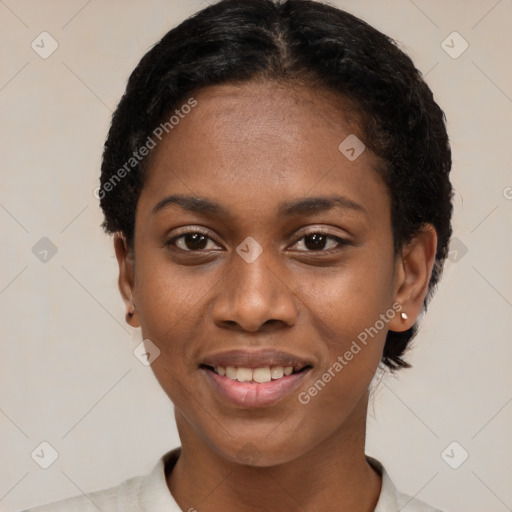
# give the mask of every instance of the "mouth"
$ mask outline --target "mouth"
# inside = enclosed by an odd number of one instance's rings
[[[199,367],[214,391],[233,405],[243,408],[255,408],[268,406],[277,402],[290,395],[302,382],[307,374],[313,367],[310,362],[287,353],[273,350],[267,350],[255,352],[236,350],[207,357]]]

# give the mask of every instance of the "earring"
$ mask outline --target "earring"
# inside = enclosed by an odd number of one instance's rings
[[[402,320],[405,321],[408,319],[408,315],[404,312],[400,312],[402,313],[400,315]]]
[[[130,297],[130,303],[132,307],[126,314],[126,321],[128,322],[134,314],[135,310],[135,306],[133,302],[133,297]]]

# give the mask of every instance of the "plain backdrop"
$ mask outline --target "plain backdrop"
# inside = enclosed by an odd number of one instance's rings
[[[170,403],[151,373],[132,353],[141,335],[124,323],[124,308],[117,289],[117,267],[111,241],[99,227],[102,217],[94,191],[98,184],[102,148],[112,113],[123,92],[129,74],[146,51],[171,28],[207,3],[190,0],[0,0],[0,151],[0,224],[2,232],[0,278],[1,349],[0,398],[0,510],[8,512],[119,484],[123,479],[148,472],[163,453],[179,444]],[[384,378],[373,395],[368,424],[367,453],[381,460],[399,489],[451,512],[500,512],[512,509],[512,423],[511,265],[512,175],[511,171],[512,75],[511,0],[339,0],[331,3],[349,11],[397,40],[423,73],[446,115],[453,153],[452,181],[455,188],[452,249],[445,273],[408,358],[414,367]],[[43,441],[49,443],[59,456],[47,470],[34,461]]]

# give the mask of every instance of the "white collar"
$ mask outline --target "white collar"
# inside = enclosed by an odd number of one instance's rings
[[[178,459],[181,448],[179,447],[168,452],[160,458],[152,471],[147,476],[126,481],[121,487],[118,500],[118,510],[123,511],[136,510],[146,512],[182,512],[169,490],[167,484],[165,470],[166,466],[172,468]],[[437,512],[435,509],[418,500],[399,492],[396,488],[382,464],[374,458],[367,456],[368,462],[381,474],[382,484],[379,499],[374,512],[398,512],[406,506],[408,512]]]

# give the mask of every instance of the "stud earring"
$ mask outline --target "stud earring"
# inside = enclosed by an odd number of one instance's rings
[[[400,315],[402,320],[405,321],[408,319],[408,315],[404,312],[400,312],[402,313]]]
[[[136,308],[133,302],[133,297],[130,297],[130,303],[132,307],[126,314],[126,321],[128,321],[134,314]]]

